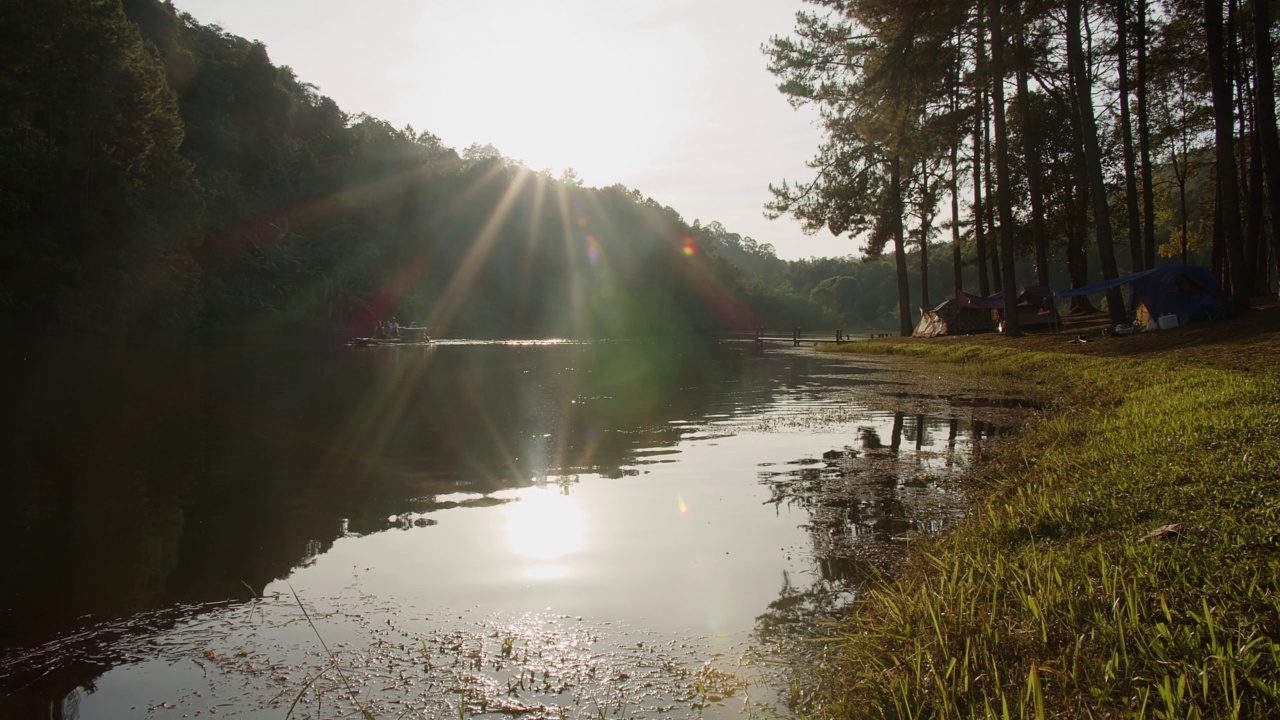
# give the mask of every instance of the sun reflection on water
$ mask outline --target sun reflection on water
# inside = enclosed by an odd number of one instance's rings
[[[585,519],[575,496],[562,494],[553,488],[534,488],[521,495],[518,501],[505,507],[507,547],[514,554],[536,562],[525,570],[525,576],[535,579],[552,579],[568,575],[569,569],[562,560],[583,548],[585,540]]]

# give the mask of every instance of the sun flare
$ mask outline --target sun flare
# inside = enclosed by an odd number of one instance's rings
[[[585,542],[585,519],[575,497],[560,494],[557,490],[532,489],[517,501],[506,506],[506,528],[508,549],[516,555],[545,563],[560,560],[580,550]]]
[[[434,132],[458,144],[493,142],[506,156],[522,159],[534,169],[574,167],[590,184],[605,186],[650,169],[657,157],[673,151],[695,122],[703,49],[698,35],[685,23],[659,16],[659,8],[639,6],[622,13],[612,6],[587,4],[547,6],[500,0],[484,20],[484,32],[468,33],[467,61],[459,72],[422,72],[423,68],[451,67],[456,63],[457,29],[475,21],[474,13],[463,6],[433,8],[416,32],[417,47],[404,66],[403,86],[414,89],[401,100],[404,114],[424,118]],[[468,121],[457,123],[457,111],[441,112],[437,102],[440,97],[466,98]]]

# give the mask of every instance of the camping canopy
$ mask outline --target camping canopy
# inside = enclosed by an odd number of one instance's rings
[[[1016,304],[1033,307],[1042,310],[1048,310],[1053,307],[1052,302],[1053,291],[1043,286],[1017,286]],[[1004,310],[1004,292],[998,292],[986,297],[978,297],[965,294],[970,300],[975,305],[993,310]]]
[[[1171,264],[1065,291],[1055,291],[1058,298],[1068,298],[1101,291],[1129,283],[1129,307],[1139,314],[1154,318],[1169,314],[1189,318],[1214,317],[1231,312],[1230,302],[1220,285],[1206,268],[1199,266]]]

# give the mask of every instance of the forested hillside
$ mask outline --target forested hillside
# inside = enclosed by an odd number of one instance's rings
[[[174,329],[290,334],[321,338],[360,336],[382,319],[425,324],[436,335],[503,337],[638,337],[769,326],[836,326],[842,312],[866,326],[893,322],[882,303],[854,299],[843,306],[815,287],[838,276],[892,277],[892,267],[841,260],[817,265],[781,262],[770,248],[715,224],[686,223],[675,210],[626,187],[582,188],[571,172],[560,178],[530,170],[486,145],[455,151],[431,134],[342,109],[288,69],[272,63],[266,47],[184,14],[160,0],[51,0],[38,3],[5,3],[0,10],[0,159],[0,320],[10,331],[146,333]]]

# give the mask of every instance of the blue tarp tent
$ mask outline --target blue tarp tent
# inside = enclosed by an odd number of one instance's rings
[[[1200,266],[1174,264],[1160,266],[1144,271],[1066,291],[1054,291],[1057,298],[1066,298],[1098,292],[1125,284],[1129,285],[1129,306],[1136,316],[1135,322],[1141,326],[1164,315],[1179,316],[1179,324],[1190,319],[1223,317],[1232,310],[1228,297],[1208,269]]]

